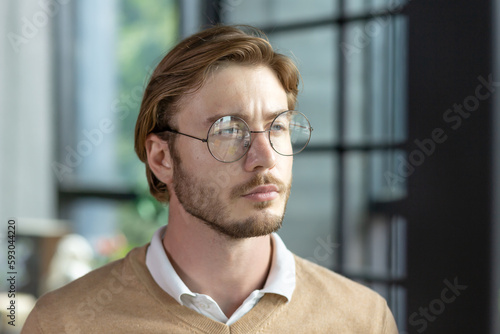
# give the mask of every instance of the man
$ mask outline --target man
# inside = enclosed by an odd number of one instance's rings
[[[280,228],[291,187],[293,155],[303,150],[308,143],[312,130],[306,116],[295,110],[299,75],[296,67],[287,57],[275,53],[266,39],[246,33],[234,27],[219,26],[201,32],[182,41],[157,66],[146,89],[136,127],[136,152],[145,165],[151,192],[159,201],[169,204],[168,225],[157,231],[149,245],[133,250],[123,259],[105,266],[66,286],[42,297],[27,321],[24,332],[29,333],[265,333],[398,333],[393,318],[384,299],[367,288],[290,253],[275,232]]]

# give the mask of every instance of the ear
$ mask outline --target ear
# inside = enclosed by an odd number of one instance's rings
[[[173,163],[168,144],[167,142],[161,139],[155,134],[149,134],[146,139],[145,146],[147,154],[147,158],[148,164],[154,174],[159,180],[168,185],[171,183],[173,176]]]

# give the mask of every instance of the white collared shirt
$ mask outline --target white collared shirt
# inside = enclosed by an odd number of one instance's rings
[[[166,225],[156,231],[148,248],[146,256],[146,265],[156,283],[166,292],[181,304],[192,309],[205,316],[217,321],[231,325],[252,309],[264,294],[271,293],[282,295],[290,302],[295,286],[295,262],[292,253],[288,250],[279,236],[275,233],[272,234],[273,244],[273,256],[271,268],[263,290],[255,290],[249,295],[238,309],[228,318],[222,311],[218,304],[209,296],[192,292],[184,283],[180,278],[172,266],[164,249],[162,241],[166,229]]]

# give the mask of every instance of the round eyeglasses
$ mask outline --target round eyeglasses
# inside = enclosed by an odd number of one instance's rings
[[[208,150],[215,159],[221,162],[228,163],[240,160],[248,151],[251,145],[251,133],[267,133],[271,147],[279,154],[285,156],[291,156],[301,152],[308,144],[311,136],[312,128],[306,116],[300,112],[292,110],[288,110],[281,113],[276,116],[267,130],[259,131],[251,131],[247,123],[242,119],[236,116],[224,116],[218,119],[210,126],[206,139],[196,137],[171,129],[159,131],[156,133],[169,132],[186,136],[207,143]]]

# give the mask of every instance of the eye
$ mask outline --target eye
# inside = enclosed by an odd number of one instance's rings
[[[236,133],[241,130],[240,129],[237,125],[225,124],[224,126],[216,127],[214,133],[218,135],[224,135]]]
[[[273,132],[284,132],[288,130],[288,124],[286,124],[282,122],[274,122],[272,125],[270,130]]]

